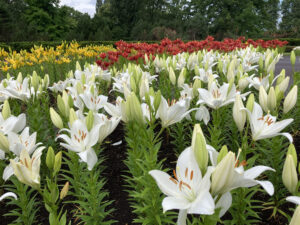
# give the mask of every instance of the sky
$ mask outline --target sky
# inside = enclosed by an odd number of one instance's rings
[[[83,13],[87,13],[92,17],[94,16],[95,12],[95,10],[96,0],[60,0],[60,5],[66,5],[74,8],[79,11]]]

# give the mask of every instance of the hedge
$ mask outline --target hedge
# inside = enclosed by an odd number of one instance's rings
[[[61,44],[63,42],[61,41],[35,41],[33,42],[12,42],[6,43],[0,42],[0,48],[4,48],[7,52],[9,50],[9,46],[12,50],[18,51],[23,50],[29,50],[35,45],[39,46],[41,45],[49,47],[55,47]],[[93,45],[111,45],[116,46],[114,45],[116,41],[81,41],[77,42],[82,46]],[[294,47],[295,46],[300,46],[300,38],[281,38],[278,40],[285,41],[289,41],[288,45],[286,49],[287,52],[291,51]],[[141,42],[152,43],[158,43],[161,41],[143,41]],[[272,40],[267,38],[263,38],[263,40]],[[139,42],[137,41],[126,41],[129,42]],[[66,43],[71,43],[71,41],[66,41]]]

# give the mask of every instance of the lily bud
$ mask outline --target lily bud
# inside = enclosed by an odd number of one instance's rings
[[[78,118],[73,108],[70,109],[69,117],[69,121],[71,126],[72,126],[73,122],[77,120]]]
[[[193,94],[195,97],[198,96],[198,88],[201,88],[202,84],[200,79],[195,79],[194,83],[193,84]]]
[[[22,83],[23,79],[22,74],[23,73],[19,72],[17,77],[17,81],[20,83]]]
[[[263,58],[261,56],[258,63],[259,65],[259,69],[262,70],[263,70],[264,64]]]
[[[139,93],[141,98],[145,96],[147,92],[148,93],[149,91],[149,83],[147,78],[143,78],[140,83]]]
[[[82,94],[84,91],[81,83],[79,82],[77,82],[76,87],[77,92],[78,94]]]
[[[64,111],[66,110],[64,102],[60,94],[59,96],[58,94],[57,99],[57,105],[60,112],[63,116],[66,116],[67,113]]]
[[[134,77],[135,76],[130,76],[130,87],[132,91],[136,93],[137,89],[136,84]]]
[[[235,155],[233,152],[229,152],[216,167],[215,170],[212,175],[211,192],[212,196],[216,196],[217,195],[226,193],[229,185],[232,183],[234,174],[235,164]]]
[[[39,83],[38,76],[36,72],[37,71],[33,71],[33,73],[31,79],[31,84],[33,87],[36,92],[38,89]]]
[[[185,76],[186,70],[184,67],[181,71],[177,81],[177,86],[180,87],[184,84],[185,80]]]
[[[59,152],[55,155],[54,170],[54,174],[58,173],[61,167],[62,157],[62,153],[61,151]]]
[[[278,102],[282,101],[281,100],[284,96],[284,91],[283,93],[277,85],[275,88],[275,93],[277,101]]]
[[[125,108],[126,112],[126,115],[129,121],[137,121],[140,123],[144,123],[143,114],[141,106],[139,101],[134,92],[132,92],[130,96],[128,98],[126,102]]]
[[[52,147],[49,147],[47,152],[46,159],[46,164],[50,171],[51,170],[52,170],[54,166],[55,160],[55,156],[54,151]]]
[[[169,78],[172,84],[175,85],[176,83],[176,76],[174,71],[172,67],[170,67],[169,70]]]
[[[161,101],[161,92],[159,89],[155,94],[154,99],[154,103],[153,103],[155,111],[156,113],[160,105]]]
[[[69,182],[66,182],[60,193],[60,197],[61,201],[63,198],[67,196],[69,189]]]
[[[227,154],[228,153],[228,149],[226,145],[223,145],[217,158],[217,163],[220,163],[222,160]]]
[[[207,173],[206,172],[207,167],[208,163],[208,152],[206,146],[206,141],[201,128],[199,124],[196,124],[194,128],[192,139],[192,150],[194,154],[195,158],[202,173],[203,174]]]
[[[7,153],[9,152],[9,143],[7,138],[1,131],[0,134],[0,149]]]
[[[260,86],[259,95],[259,103],[265,112],[268,112],[268,96],[263,86]]]
[[[278,86],[281,92],[282,90],[283,94],[287,89],[289,85],[290,77],[286,77],[279,85],[278,83]]]
[[[277,81],[276,79],[276,84],[278,84],[278,85],[285,79],[285,75],[286,73],[285,69],[282,69],[279,75],[278,76]]]
[[[199,69],[197,65],[195,65],[194,70],[196,76],[200,76],[200,74]]]
[[[275,92],[274,87],[271,87],[269,91],[269,93],[267,99],[267,106],[269,110],[274,111],[276,108],[276,101],[277,101]]]
[[[297,154],[294,144],[291,143],[289,146],[287,153],[287,154],[292,155],[294,162],[295,165],[297,165]]]
[[[283,105],[283,113],[286,113],[290,111],[295,105],[297,101],[297,95],[298,89],[297,85],[295,85],[288,94],[285,99]]]
[[[92,110],[90,110],[87,117],[86,118],[86,125],[89,132],[93,127],[94,119],[94,115]]]
[[[76,61],[76,70],[82,71],[81,67],[78,61]]]
[[[255,98],[253,93],[251,93],[248,98],[246,105],[246,107],[251,113],[253,111],[254,101],[255,103]]]
[[[293,194],[298,190],[296,190],[298,182],[298,178],[295,164],[294,163],[293,156],[289,154],[287,154],[287,155],[283,169],[282,175],[282,179],[285,186],[289,191],[289,192]]]
[[[246,78],[249,76],[243,76],[239,79],[238,83],[239,91],[242,91],[248,86],[249,82]]]
[[[51,107],[50,108],[50,116],[53,123],[57,128],[62,129],[63,127],[63,122],[59,114]]]
[[[300,206],[297,206],[297,207],[294,213],[289,225],[299,225],[300,217]]]
[[[296,59],[295,53],[296,52],[292,51],[290,56],[290,60],[293,67],[295,65]]]
[[[50,79],[48,74],[47,73],[44,77],[43,82],[43,88],[47,89],[49,85]]]
[[[236,124],[240,132],[243,130],[246,120],[246,111],[240,109],[243,108],[245,108],[244,107],[243,103],[239,94],[237,94],[236,97],[233,107],[233,117]]]
[[[2,114],[3,119],[5,120],[11,116],[11,111],[10,106],[8,100],[5,100],[3,105]]]

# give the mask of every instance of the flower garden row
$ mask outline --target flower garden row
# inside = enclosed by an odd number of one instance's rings
[[[122,214],[128,217],[127,223],[150,224],[285,224],[297,225],[300,219],[300,206],[291,205],[288,201],[300,205],[298,153],[294,143],[299,133],[300,117],[298,89],[300,74],[294,71],[292,86],[283,69],[280,74],[274,74],[275,66],[281,57],[274,45],[285,44],[274,41],[267,43],[238,40],[227,40],[220,45],[208,38],[205,43],[187,42],[163,40],[161,45],[129,44],[120,41],[116,52],[99,55],[102,59],[115,61],[101,68],[95,64],[76,65],[76,69],[67,73],[65,79],[50,83],[51,74],[41,77],[35,72],[27,76],[20,73],[2,80],[0,86],[0,99],[3,103],[0,119],[0,150],[4,197],[13,196],[5,200],[6,206],[12,206],[3,215],[17,223],[32,224],[38,223],[65,224],[82,222],[88,224],[110,224],[117,223]],[[119,175],[125,185],[117,187],[128,193],[127,200],[132,212],[125,212],[118,208],[117,202],[121,200],[111,198],[112,189],[104,165],[110,167],[112,162],[107,161],[106,154],[119,154],[113,150],[121,143],[126,160],[118,162],[127,168]],[[117,128],[125,137],[117,137],[117,143],[109,142]],[[133,55],[143,59],[139,64],[130,62]],[[47,219],[42,219],[38,212],[47,211]],[[290,60],[293,66],[297,63],[293,53]],[[118,59],[120,55],[130,61]],[[225,42],[229,45],[224,49]]]

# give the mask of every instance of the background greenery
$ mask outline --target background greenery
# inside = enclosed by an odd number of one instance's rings
[[[231,0],[218,1],[214,0],[130,0],[130,5],[128,0],[97,0],[95,17],[91,18],[88,14],[81,13],[67,6],[59,6],[59,0],[0,0],[0,41],[4,42],[21,41],[32,41],[87,40],[159,40],[165,37],[173,38],[180,38],[185,40],[202,39],[209,35],[214,35],[219,41],[225,37],[237,37],[241,35],[251,38],[273,37],[300,37],[300,0],[251,0],[247,1]]]

